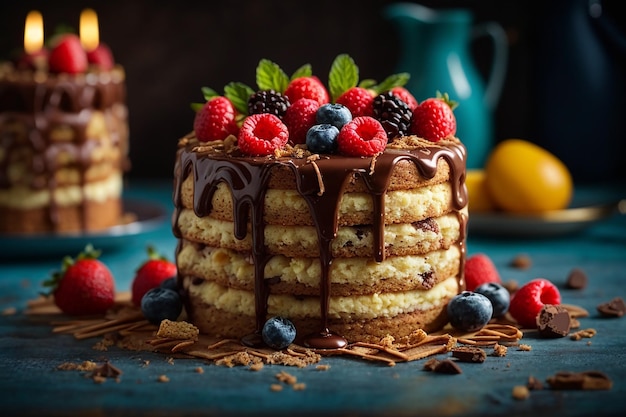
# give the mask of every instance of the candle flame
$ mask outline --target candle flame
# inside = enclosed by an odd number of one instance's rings
[[[92,9],[87,8],[82,11],[80,17],[80,25],[79,27],[81,44],[86,51],[89,52],[97,48],[99,43],[99,31],[97,13]]]
[[[28,13],[26,20],[24,35],[24,48],[26,53],[31,54],[38,52],[42,49],[44,41],[43,19],[41,13],[37,11],[32,11]]]

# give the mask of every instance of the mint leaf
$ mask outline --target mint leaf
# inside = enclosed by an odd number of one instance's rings
[[[409,73],[403,72],[405,73],[394,74],[389,76],[385,79],[378,85],[374,88],[377,93],[385,92],[393,88],[393,87],[402,86],[406,85],[410,77]]]
[[[256,92],[250,87],[242,83],[238,82],[229,82],[224,88],[224,93],[225,97],[229,99],[235,108],[239,113],[247,115],[248,113],[247,103],[251,95]]]
[[[341,54],[336,57],[331,66],[329,74],[329,87],[331,98],[333,102],[344,92],[353,87],[357,86],[359,75],[359,71],[353,59],[348,54]]]
[[[205,100],[208,101],[211,99],[220,95],[218,92],[208,87],[203,87],[202,86],[201,91]]]
[[[295,80],[293,79],[304,77],[308,77],[312,76],[312,68],[310,64],[305,64],[296,70],[292,75],[290,79],[291,80]]]
[[[361,81],[360,81],[358,85],[359,87],[367,89],[374,88],[372,87],[376,86],[376,81],[373,79],[365,79]]]
[[[276,64],[271,61],[266,59],[262,59],[256,69],[256,79],[257,85],[260,90],[274,90],[277,92],[282,94],[286,89],[289,82],[289,78],[285,72]]]
[[[193,111],[197,113],[197,112],[201,110],[204,105],[204,103],[191,103],[190,106],[192,110]]]

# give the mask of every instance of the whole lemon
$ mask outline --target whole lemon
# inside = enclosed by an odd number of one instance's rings
[[[467,170],[465,182],[468,194],[468,208],[470,212],[486,212],[494,210],[494,204],[489,194],[486,183],[486,172],[482,169],[472,169]]]
[[[573,191],[573,183],[571,175],[566,166],[553,154],[541,147],[525,140],[519,139],[507,139],[497,144],[488,158],[485,168],[486,185],[490,195],[494,202],[499,208],[512,212],[539,212],[563,209],[569,205]]]

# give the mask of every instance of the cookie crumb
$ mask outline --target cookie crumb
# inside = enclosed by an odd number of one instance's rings
[[[263,370],[264,364],[261,362],[258,362],[251,364],[249,367],[250,370],[255,371],[260,371],[262,368]]]
[[[282,371],[275,375],[276,379],[289,385],[293,385],[297,382],[297,378],[294,376],[285,371]]]
[[[575,340],[580,340],[583,338],[591,338],[595,336],[597,332],[596,330],[592,328],[587,328],[589,329],[578,330],[580,331],[575,332],[570,335],[570,339]]]
[[[270,390],[276,392],[282,391],[283,387],[282,385],[278,384],[271,384],[270,386]]]
[[[326,364],[321,364],[316,366],[316,369],[320,371],[326,371],[330,369],[330,365]]]
[[[170,378],[163,374],[161,375],[159,375],[157,379],[157,382],[166,383],[170,382]]]
[[[527,269],[531,267],[532,265],[532,260],[528,255],[524,254],[518,254],[518,255],[514,257],[511,261],[510,266],[511,266],[518,269]]]
[[[518,346],[518,350],[523,351],[531,351],[532,349],[532,347],[530,345],[526,344],[521,344]]]
[[[157,337],[177,339],[194,340],[198,340],[199,330],[195,325],[184,321],[172,321],[168,319],[165,319],[160,322],[159,328],[156,334]]]
[[[306,384],[302,383],[297,383],[293,384],[293,390],[297,391],[301,391],[306,389]]]
[[[502,357],[506,356],[508,348],[506,346],[496,343],[493,347],[493,355],[495,356]]]
[[[204,372],[204,368],[200,367],[196,367],[194,370],[195,372],[199,374],[203,374]]]

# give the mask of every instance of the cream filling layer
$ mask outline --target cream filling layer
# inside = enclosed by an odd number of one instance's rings
[[[331,284],[348,284],[358,286],[372,286],[391,278],[397,281],[410,280],[421,282],[428,273],[439,271],[458,271],[461,260],[461,253],[459,247],[455,245],[446,250],[439,250],[423,255],[390,257],[381,262],[377,262],[370,258],[337,258],[333,260],[329,273]],[[200,250],[188,242],[184,242],[177,259],[178,267],[182,274],[210,279],[218,276],[236,286],[248,286],[254,282],[254,268],[248,256],[227,249],[206,247]],[[272,256],[265,266],[264,275],[268,280],[279,276],[282,282],[302,284],[318,288],[320,283],[321,267],[319,258],[290,258],[283,256]]]
[[[432,219],[436,223],[437,231],[409,223],[386,225],[384,231],[385,246],[397,253],[407,252],[412,253],[425,253],[449,246],[458,240],[460,235],[460,226],[458,214],[453,213]],[[198,218],[191,209],[182,209],[177,222],[183,238],[217,247],[223,247],[243,251],[250,251],[252,247],[252,233],[249,226],[247,235],[241,241],[234,236],[234,223],[210,217]],[[292,226],[266,225],[264,228],[265,244],[270,253],[277,254],[297,252],[306,254],[306,256],[319,256],[319,243],[315,226]],[[337,234],[332,243],[332,250],[336,253],[345,247],[350,252],[373,254],[374,238],[371,227],[342,226],[338,228]]]
[[[81,187],[78,185],[60,186],[53,190],[48,189],[34,190],[28,187],[23,186],[19,186],[6,190],[0,189],[0,205],[11,208],[24,210],[31,209],[35,209],[49,206],[52,198],[55,204],[62,206],[68,206],[80,204],[85,200],[97,202],[103,202],[113,197],[117,197],[121,196],[123,187],[123,179],[121,173],[117,173],[102,181],[90,182]]]
[[[331,297],[329,307],[329,318],[349,320],[362,319],[373,319],[381,317],[394,317],[400,314],[427,310],[437,307],[458,293],[458,285],[456,277],[451,277],[427,291],[421,290],[402,292],[342,297]],[[204,303],[212,305],[216,308],[234,314],[240,314],[248,316],[255,316],[254,293],[247,291],[224,287],[213,282],[206,281],[198,285],[190,285],[190,281],[183,284],[188,289],[189,296]],[[275,295],[271,294],[268,299],[268,315],[279,315],[289,318],[320,318],[320,300],[316,297],[297,298],[289,295]]]

